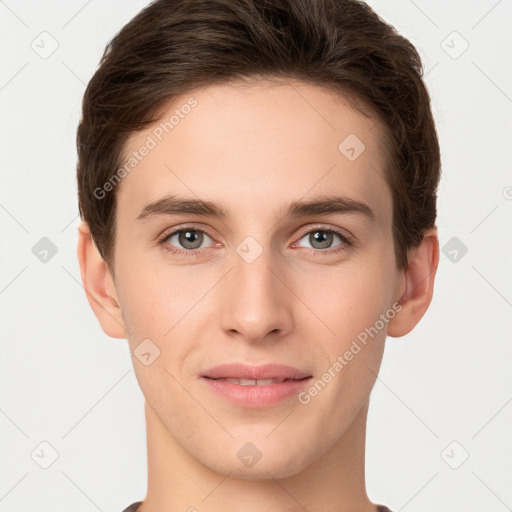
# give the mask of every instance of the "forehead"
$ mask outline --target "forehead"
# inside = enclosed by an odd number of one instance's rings
[[[391,196],[384,179],[385,158],[381,148],[382,128],[375,118],[363,115],[348,98],[317,86],[292,81],[278,84],[268,82],[219,84],[193,90],[166,105],[159,120],[131,136],[126,145],[122,159],[127,171],[118,187],[118,209],[135,218],[144,205],[165,195],[176,193],[220,203],[229,202],[230,210],[261,212],[262,204],[271,209],[305,196],[324,195],[338,192],[354,199],[374,204],[377,216],[383,224],[391,210]]]

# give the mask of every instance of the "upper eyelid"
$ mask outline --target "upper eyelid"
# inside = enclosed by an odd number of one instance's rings
[[[330,231],[350,239],[354,238],[350,232],[344,228],[327,226],[323,224],[317,224],[300,230],[301,237],[312,232],[316,230],[321,231]]]
[[[178,228],[173,228],[169,231],[164,231],[163,234],[158,237],[160,240],[168,238],[180,232],[188,230],[202,232],[208,236],[213,239],[213,238],[206,229],[198,227],[191,225],[184,225],[186,226],[176,227]]]

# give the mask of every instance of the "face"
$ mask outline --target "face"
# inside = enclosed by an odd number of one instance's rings
[[[239,478],[268,478],[268,472],[278,478],[294,475],[336,446],[357,414],[367,402],[381,362],[388,320],[396,314],[393,305],[400,296],[401,274],[397,271],[393,247],[391,193],[383,178],[384,158],[379,146],[380,126],[351,107],[343,97],[302,82],[283,84],[219,85],[193,91],[169,106],[162,119],[131,137],[125,149],[126,160],[138,152],[137,163],[118,185],[115,257],[115,286],[131,350],[136,375],[149,407],[164,431],[191,456],[213,470]],[[269,364],[289,365],[300,379],[281,382],[238,383],[204,377],[251,378],[237,368],[215,374],[211,369],[229,363],[258,367]],[[204,201],[203,208],[182,210],[187,201]],[[260,378],[284,376],[282,370],[272,368]],[[260,452],[258,464],[243,463]],[[172,196],[182,203],[166,201]],[[213,215],[217,208],[225,216]]]

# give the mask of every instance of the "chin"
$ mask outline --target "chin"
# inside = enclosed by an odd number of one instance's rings
[[[228,475],[232,478],[243,480],[264,481],[275,479],[281,479],[291,477],[301,472],[308,464],[304,457],[305,453],[301,453],[301,458],[298,457],[296,451],[284,454],[280,453],[273,449],[267,455],[263,452],[260,459],[251,466],[247,466],[239,459],[244,457],[238,455],[239,449],[237,448],[234,457],[228,459],[225,455],[219,454],[211,461],[214,464],[209,464],[210,461],[202,460],[203,464],[209,467],[214,471],[221,474]]]

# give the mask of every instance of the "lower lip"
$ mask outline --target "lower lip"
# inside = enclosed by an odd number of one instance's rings
[[[202,379],[212,391],[223,397],[236,406],[252,408],[258,408],[269,407],[277,404],[296,395],[308,384],[312,377],[300,380],[292,380],[270,385],[264,385],[260,386],[254,385],[241,385],[221,380],[218,380],[202,377]]]

